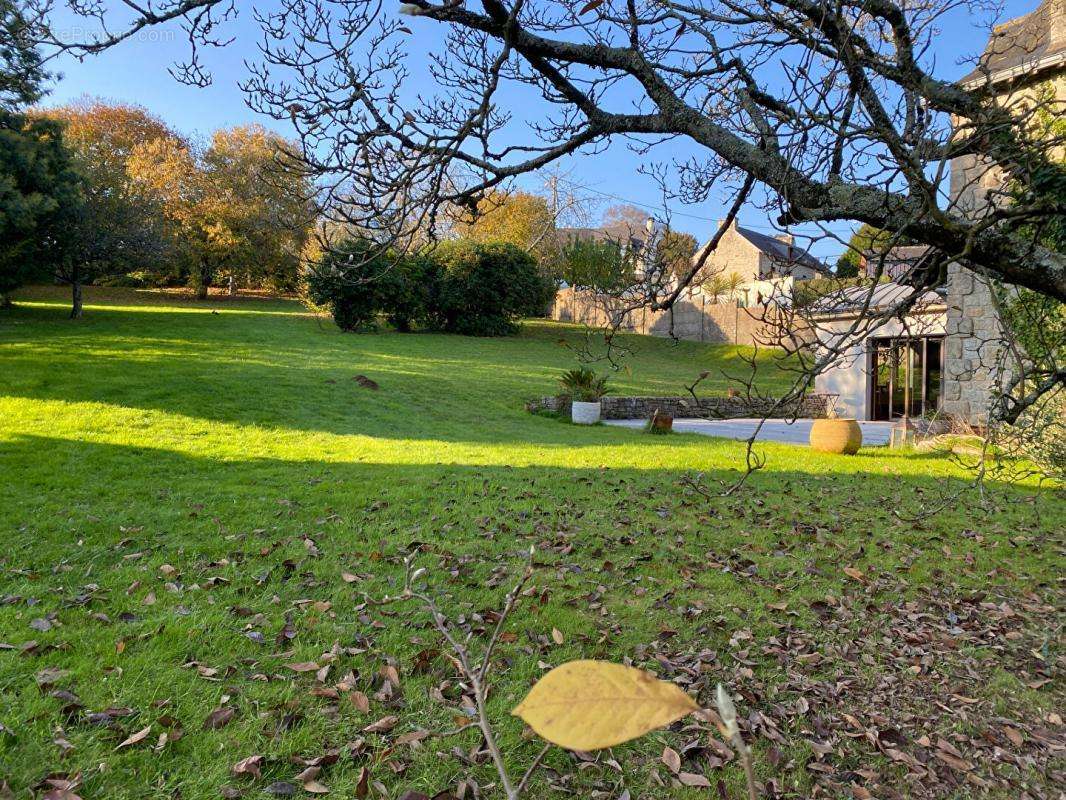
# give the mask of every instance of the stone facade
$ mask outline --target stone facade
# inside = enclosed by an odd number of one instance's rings
[[[810,418],[826,418],[835,399],[830,395],[812,394],[784,408],[774,410],[774,398],[750,399],[743,397],[703,397],[695,400],[691,397],[637,397],[607,396],[601,399],[601,419],[650,419],[655,411],[677,418],[696,418],[719,419],[754,418],[766,416],[779,419]],[[570,403],[568,398],[555,396],[532,401],[525,407],[532,413],[543,410],[554,411],[565,415],[569,414]]]
[[[944,375],[942,408],[945,413],[979,426],[987,422],[989,406],[995,389],[1001,353],[1002,331],[990,287],[985,279],[953,263],[949,268],[946,325]]]
[[[985,279],[955,264],[949,266],[943,397],[943,411],[975,425],[985,425],[1001,371],[1002,330],[990,287]],[[1038,95],[1049,93],[1056,102],[1066,103],[1066,0],[1045,0],[1035,11],[996,28],[980,64],[962,83],[970,89],[990,85],[997,89],[997,102],[1007,106],[1031,104]],[[1003,189],[1003,175],[975,156],[969,155],[952,160],[950,190],[952,206],[955,212],[978,217],[990,210],[989,191]]]
[[[743,283],[736,299],[746,306],[757,302],[755,284],[776,278],[791,277],[801,281],[818,277],[821,271],[821,265],[803,249],[796,246],[792,236],[787,234],[767,235],[736,225],[735,221],[723,235],[715,251],[707,257],[702,273],[707,276],[721,276],[725,278],[736,275]]]

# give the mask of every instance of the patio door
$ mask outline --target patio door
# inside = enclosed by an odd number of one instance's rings
[[[940,402],[943,337],[901,337],[871,340],[871,420],[891,420],[903,417],[918,417],[937,410]]]

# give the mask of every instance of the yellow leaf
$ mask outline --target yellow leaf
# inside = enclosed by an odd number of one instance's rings
[[[577,660],[561,665],[545,675],[512,712],[524,720],[541,737],[559,746],[573,750],[590,751],[617,745],[669,724],[699,708],[687,694],[674,684],[659,680],[646,671],[608,662],[589,660]]]

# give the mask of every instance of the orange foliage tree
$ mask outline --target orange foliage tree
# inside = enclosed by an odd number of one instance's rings
[[[65,143],[72,153],[73,166],[82,177],[84,200],[71,222],[71,251],[56,275],[73,286],[73,316],[80,316],[81,284],[108,275],[143,269],[156,269],[169,262],[173,247],[165,232],[163,210],[158,198],[130,173],[129,165],[140,151],[161,141],[180,143],[180,137],[161,120],[139,106],[107,103],[100,100],[86,99],[69,105],[33,112],[36,116],[56,120],[63,125]]]
[[[285,290],[296,286],[301,255],[313,224],[312,185],[288,156],[284,139],[258,126],[244,126],[215,132],[208,147],[201,152],[184,143],[162,140],[140,150],[130,162],[131,174],[161,200],[167,224],[179,242],[179,249],[199,298],[206,297],[208,289],[226,275],[234,292],[239,285]]]

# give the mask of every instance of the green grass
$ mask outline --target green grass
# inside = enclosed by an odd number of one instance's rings
[[[286,300],[195,302],[144,293],[89,290],[84,321],[66,320],[64,294],[40,288],[0,315],[0,636],[0,656],[0,774],[20,796],[49,773],[82,773],[84,798],[215,798],[229,785],[251,797],[300,771],[290,760],[349,746],[320,777],[335,797],[352,797],[363,765],[393,798],[412,788],[432,795],[470,776],[484,787],[495,778],[487,763],[469,764],[452,754],[475,748],[475,733],[387,750],[390,739],[416,729],[449,730],[462,703],[444,658],[416,671],[415,654],[440,646],[423,613],[362,605],[364,598],[396,591],[403,556],[416,546],[446,606],[469,619],[498,607],[530,544],[537,546],[536,596],[522,603],[508,626],[518,640],[502,646],[492,706],[516,771],[538,750],[507,713],[546,664],[581,657],[624,659],[663,672],[663,663],[713,651],[709,670],[690,686],[707,705],[717,679],[738,690],[744,710],[794,700],[790,661],[775,654],[795,635],[829,655],[841,643],[814,612],[826,596],[870,610],[854,615],[859,626],[905,601],[924,603],[934,597],[1058,597],[1066,506],[1062,497],[1033,486],[988,486],[987,513],[971,491],[919,523],[901,520],[968,486],[971,475],[944,456],[871,449],[840,459],[785,445],[765,445],[767,465],[734,497],[707,499],[685,488],[695,474],[710,488],[733,482],[743,464],[743,444],[688,435],[656,436],[602,426],[583,428],[524,412],[523,401],[554,392],[557,373],[573,365],[581,330],[531,321],[517,338],[495,339],[392,333],[348,335]],[[678,394],[704,369],[714,374],[704,385],[721,392],[746,368],[738,348],[627,337],[634,351],[612,382],[618,394]],[[615,750],[622,774],[605,765],[577,771],[570,756],[556,751],[547,760],[580,795],[593,787],[645,797],[706,796],[706,790],[660,788],[651,777],[665,743],[677,748],[692,735],[672,730]],[[1029,620],[1019,607],[1015,648],[975,647],[989,679],[961,674],[958,686],[1002,714],[1002,689],[1041,668],[1029,650],[1048,645],[1047,621]],[[285,670],[285,663],[316,660],[337,647],[328,686],[351,670],[373,706],[364,716],[350,702],[313,695],[314,676]],[[824,775],[807,767],[811,720],[799,719],[777,767],[761,758],[759,772],[801,792]],[[1040,715],[1063,702],[1060,681],[1032,689],[1020,683],[1013,714]],[[48,666],[70,671],[57,686],[75,693],[84,711],[38,688],[33,676]],[[233,778],[229,767],[252,753],[266,756],[261,781]],[[894,769],[881,754],[849,750],[840,766]],[[233,723],[205,731],[204,718],[224,701],[238,709]],[[759,387],[773,394],[789,382],[768,360],[759,374]],[[386,663],[398,666],[402,684],[392,697],[378,696]],[[898,668],[875,652],[861,670],[873,680]],[[128,706],[134,715],[95,725],[87,713]],[[360,731],[386,714],[400,719],[386,735]],[[155,751],[150,747],[176,720],[185,734]],[[116,751],[125,736],[152,725],[147,742]],[[732,765],[714,772],[736,791],[740,770]],[[357,373],[379,382],[379,392],[358,386]],[[37,631],[29,623],[52,614],[52,629]],[[845,565],[863,571],[864,585],[842,573]],[[1061,659],[1053,630],[1047,661]],[[289,618],[295,637],[276,640]]]

